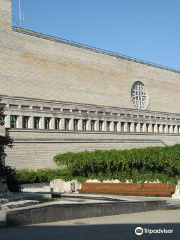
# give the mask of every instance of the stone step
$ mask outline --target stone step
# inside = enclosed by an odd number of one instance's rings
[[[1,205],[2,210],[5,210],[18,208],[30,206],[39,204],[39,201],[37,200],[25,200],[21,201],[14,201],[14,202],[12,201]]]

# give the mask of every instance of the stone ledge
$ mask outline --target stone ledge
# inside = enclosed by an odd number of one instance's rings
[[[45,204],[40,206],[26,207],[26,209],[21,209],[11,210],[7,211],[6,215],[7,219],[7,226],[27,225],[32,224],[54,222],[67,220],[87,218],[104,216],[117,215],[121,214],[141,212],[150,211],[160,210],[165,209],[167,205],[165,200],[160,201],[150,201],[128,202],[118,202],[96,203],[92,203],[60,204],[62,205],[56,204],[51,205]]]

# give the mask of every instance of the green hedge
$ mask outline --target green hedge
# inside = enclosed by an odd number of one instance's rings
[[[90,152],[77,152],[79,153],[68,152],[63,154],[59,154],[54,157],[54,161],[57,165],[61,167],[65,167],[67,171],[69,176],[89,178],[95,178],[100,180],[109,179],[118,179],[123,182],[127,180],[132,180],[132,182],[157,181],[157,179],[162,182],[167,182],[176,183],[180,178],[180,146],[178,143],[177,145],[164,147],[152,147],[135,149],[127,150],[97,150]]]
[[[34,170],[23,169],[19,170],[15,170],[15,179],[18,184],[24,184],[35,183],[39,183],[48,182],[55,179],[62,179],[67,180],[71,179],[67,170],[63,169],[42,169]]]
[[[62,179],[66,180],[77,179],[82,182],[88,179],[99,179],[100,181],[110,179],[118,179],[123,182],[127,180],[132,180],[132,182],[143,182],[147,181],[150,182],[157,181],[157,179],[162,182],[167,182],[176,183],[180,178],[180,145],[173,145],[175,146],[163,147],[153,147],[128,150],[105,150],[103,151],[97,150],[90,152],[82,152],[76,153],[70,152],[63,154],[59,154],[54,157],[55,163],[62,168],[52,169],[47,169],[29,170],[25,169],[19,170],[15,170],[14,180],[19,184],[48,182],[55,179]]]

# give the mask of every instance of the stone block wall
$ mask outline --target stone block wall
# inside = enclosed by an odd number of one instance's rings
[[[54,156],[59,153],[64,153],[70,151],[75,152],[86,151],[92,151],[98,149],[104,150],[107,149],[128,149],[145,147],[154,146],[162,146],[171,145],[179,143],[179,134],[168,134],[136,133],[110,133],[104,132],[100,133],[81,132],[51,131],[47,131],[39,130],[35,131],[11,130],[8,134],[15,139],[14,143],[14,147],[11,149],[7,149],[7,153],[6,164],[18,168],[27,168],[31,169],[46,168],[54,168],[58,167],[54,164],[53,159]]]
[[[28,30],[12,28],[11,0],[0,0],[0,96],[3,96],[3,101],[6,105],[5,120],[6,133],[14,139],[14,149],[7,149],[7,164],[19,168],[33,168],[56,167],[52,160],[55,154],[70,151],[79,151],[99,149],[119,149],[152,146],[161,146],[179,143],[180,127],[180,114],[179,110],[180,94],[180,72],[113,54],[54,38]],[[132,84],[137,81],[141,81],[145,86],[148,92],[150,101],[146,111],[136,109],[132,103],[131,94]],[[23,116],[29,117],[28,129],[23,129]],[[51,118],[50,129],[45,130],[45,117]],[[39,127],[37,131],[34,126],[34,117],[40,117]],[[18,117],[14,131],[11,124],[12,115]],[[59,129],[55,131],[55,121],[56,117],[61,118]],[[83,132],[83,120],[87,120],[87,129]],[[68,132],[65,128],[66,119],[69,119]],[[78,131],[76,131],[74,123],[78,118]],[[95,121],[94,129],[91,129],[91,121]]]
[[[79,45],[68,43],[48,37],[44,35],[21,29],[13,30],[9,30],[11,22],[11,5],[9,0],[0,0],[0,10],[2,14],[0,21],[1,30],[5,27],[9,31],[1,32],[0,53],[0,61],[1,65],[0,78],[0,83],[3,87],[0,91],[1,95],[35,98],[47,100],[68,101],[70,102],[94,104],[105,106],[110,106],[126,108],[134,108],[131,99],[131,90],[132,84],[136,81],[142,81],[148,89],[150,100],[148,110],[153,111],[159,111],[175,113],[179,113],[180,89],[180,74],[174,71],[160,68],[132,60],[86,48]]]

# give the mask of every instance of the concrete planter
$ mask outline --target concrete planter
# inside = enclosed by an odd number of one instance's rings
[[[26,184],[22,184],[21,187],[21,191],[24,192],[30,192],[34,193],[39,192],[49,192],[51,191],[50,187],[50,183],[48,182],[44,182],[46,183],[40,183]]]
[[[69,181],[65,181],[61,179],[57,179],[55,180],[54,180],[50,182],[50,186],[53,190],[53,192],[66,193],[67,193],[77,192],[78,191],[76,190],[81,188],[81,183],[76,180],[77,179]]]
[[[179,180],[176,186],[175,192],[172,196],[173,199],[180,199],[180,182]]]
[[[61,179],[58,179],[54,180],[49,183],[50,182],[42,183],[24,184],[21,185],[21,188],[22,192],[30,192],[34,193],[39,192],[51,192],[51,189],[53,192],[62,193],[69,193],[76,192],[78,191],[76,190],[81,188],[81,183],[76,180],[66,181],[65,181]]]

